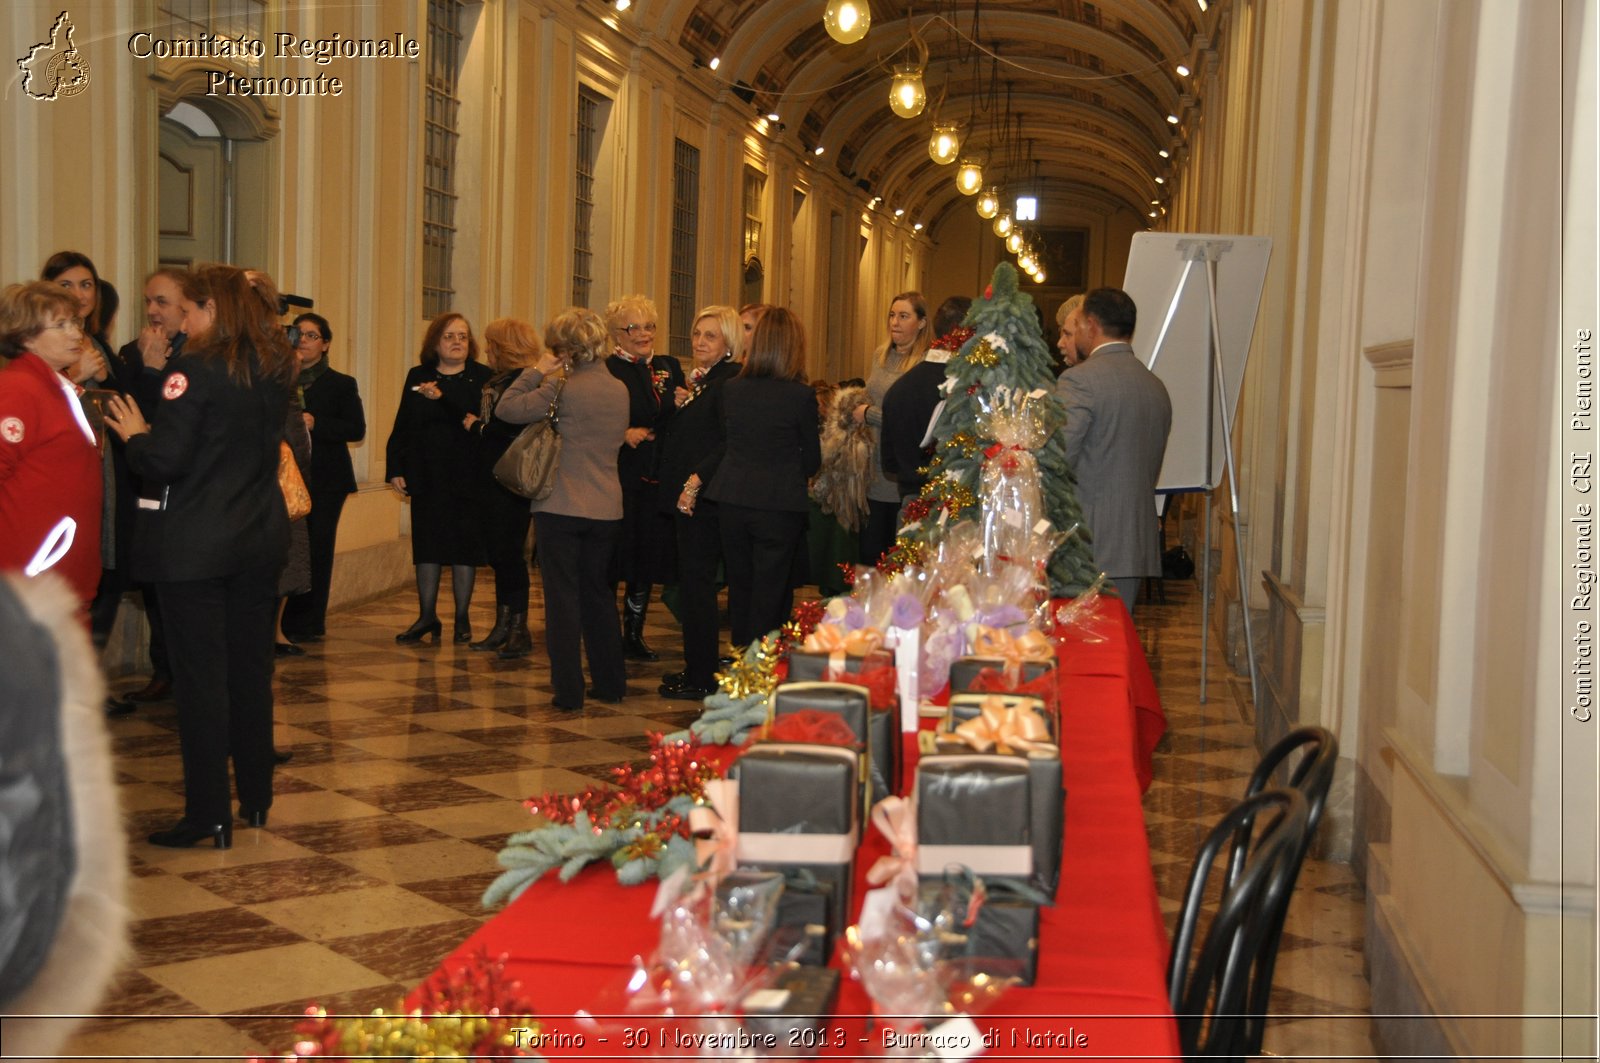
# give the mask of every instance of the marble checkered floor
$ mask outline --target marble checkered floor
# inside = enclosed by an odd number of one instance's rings
[[[181,781],[173,707],[163,703],[110,722],[131,854],[132,961],[103,1005],[108,1016],[88,1022],[66,1048],[70,1058],[178,1058],[284,1052],[292,1044],[293,1017],[313,1000],[338,1013],[364,1013],[390,1006],[487,917],[477,900],[497,869],[493,858],[507,836],[530,822],[518,800],[536,792],[579,788],[645,749],[644,731],[684,727],[699,706],[659,699],[654,690],[680,643],[670,616],[656,604],[646,637],[663,655],[662,663],[632,666],[628,699],[619,707],[592,703],[579,715],[554,709],[541,640],[525,661],[504,662],[453,644],[398,647],[392,638],[414,618],[415,595],[401,592],[330,617],[330,635],[301,658],[282,659],[277,674],[277,744],[295,756],[279,773],[268,827],[236,830],[232,850],[166,850],[149,846],[143,836],[180,813]],[[1199,638],[1194,583],[1183,583],[1141,616],[1141,626],[1171,723],[1145,804],[1156,878],[1167,913],[1176,910],[1191,854],[1206,827],[1239,792],[1255,758],[1227,679],[1213,666],[1210,704],[1198,704]],[[1267,1046],[1274,1055],[1308,1057],[1368,1055],[1360,889],[1345,865],[1309,862],[1285,934]],[[493,584],[482,571],[472,615],[480,635],[492,622]]]

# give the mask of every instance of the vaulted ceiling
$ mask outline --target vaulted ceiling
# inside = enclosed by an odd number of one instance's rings
[[[935,164],[927,150],[937,104],[939,120],[962,123],[967,148],[987,156],[986,177],[1004,183],[1012,194],[1037,185],[1045,198],[1070,198],[1101,209],[1123,206],[1144,215],[1171,190],[1155,181],[1170,165],[1159,153],[1179,146],[1191,108],[1190,81],[1175,68],[1193,62],[1211,19],[1196,0],[1012,0],[909,3],[904,0],[871,0],[872,25],[864,39],[846,46],[830,38],[822,25],[826,0],[652,0],[635,11],[659,39],[677,42],[699,64],[719,60],[714,76],[757,114],[776,113],[801,150],[824,149],[816,163],[835,166],[848,179],[931,225],[967,199],[954,185],[955,166]],[[914,58],[913,32],[928,45],[927,107],[917,119],[899,118],[888,107],[891,67]]]

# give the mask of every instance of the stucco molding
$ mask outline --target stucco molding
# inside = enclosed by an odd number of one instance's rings
[[[1365,347],[1362,354],[1375,372],[1374,386],[1386,388],[1410,388],[1412,381],[1412,367],[1414,351],[1414,340],[1408,339]]]

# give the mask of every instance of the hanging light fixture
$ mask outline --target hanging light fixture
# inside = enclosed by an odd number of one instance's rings
[[[1047,274],[1041,263],[1034,275],[1035,282],[1043,285],[1047,279]]]
[[[947,165],[955,162],[959,156],[961,144],[960,127],[955,123],[936,123],[928,147],[930,157],[936,164]]]
[[[1008,252],[1015,254],[1022,248],[1024,242],[1021,230],[1013,227],[1011,231],[1006,238],[1005,245]]]
[[[988,219],[995,218],[999,211],[999,189],[992,184],[983,190],[977,201],[976,208],[977,212],[981,218]]]
[[[923,66],[914,63],[896,64],[889,99],[891,110],[900,117],[909,119],[920,115],[925,107],[927,98],[923,80]]]
[[[996,236],[1003,239],[1010,235],[1013,229],[1013,219],[1010,210],[1005,210],[1000,212],[994,217],[993,230]]]
[[[964,195],[975,195],[983,188],[984,178],[981,162],[974,156],[966,156],[961,159],[956,176],[957,189]]]
[[[824,26],[830,37],[842,44],[851,44],[863,39],[871,25],[870,9],[867,0],[829,0],[824,15]]]

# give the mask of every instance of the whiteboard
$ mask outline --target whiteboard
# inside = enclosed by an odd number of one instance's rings
[[[1223,478],[1225,438],[1222,415],[1225,401],[1229,424],[1233,423],[1271,250],[1271,238],[1234,235],[1142,232],[1133,236],[1123,288],[1138,307],[1137,327],[1131,344],[1136,354],[1166,385],[1172,404],[1172,424],[1157,490],[1164,491],[1211,489]],[[1212,345],[1206,255],[1216,258],[1217,305],[1222,352],[1223,387],[1221,401],[1213,402]]]

